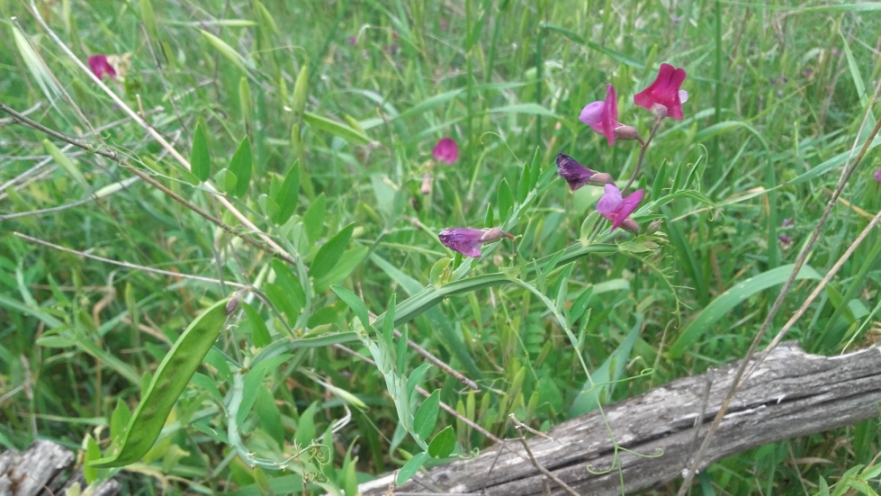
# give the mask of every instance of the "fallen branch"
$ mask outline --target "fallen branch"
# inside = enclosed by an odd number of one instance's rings
[[[608,422],[621,449],[615,451],[601,416],[595,412],[560,424],[547,433],[548,438],[537,437],[529,440],[529,447],[536,462],[580,494],[617,495],[627,493],[667,482],[681,476],[693,451],[695,440],[703,437],[732,385],[739,362],[697,376],[680,379],[642,395],[604,408]],[[733,400],[703,458],[700,471],[716,460],[766,444],[819,432],[877,417],[881,406],[881,348],[873,347],[843,356],[825,357],[807,354],[795,343],[789,342],[774,349],[743,383]],[[564,494],[564,490],[549,480],[531,464],[509,451],[498,453],[497,445],[473,459],[461,460],[420,473],[411,481],[395,489],[397,495],[439,489],[451,493],[477,493],[517,496],[542,494],[546,485],[553,494]],[[393,483],[393,475],[388,475],[359,487],[365,495],[383,495]],[[522,451],[514,442],[507,444],[516,451]]]

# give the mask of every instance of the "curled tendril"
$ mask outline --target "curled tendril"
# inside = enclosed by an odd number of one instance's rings
[[[307,449],[309,450],[312,457],[319,465],[323,466],[330,462],[331,456],[329,448],[321,444],[311,444]]]
[[[641,453],[619,446],[620,450],[641,458],[648,458],[646,459],[657,458],[663,456],[664,452],[663,448],[657,447],[654,450],[654,454],[647,454]]]

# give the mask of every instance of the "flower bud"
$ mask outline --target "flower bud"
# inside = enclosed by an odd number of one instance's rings
[[[432,177],[430,172],[426,171],[424,174],[421,186],[421,195],[427,195],[431,194],[432,190]]]
[[[651,222],[648,226],[646,230],[646,234],[653,234],[659,230],[662,224],[662,219],[655,219],[657,220]]]
[[[634,234],[639,234],[639,225],[633,219],[627,218],[622,222],[620,226],[621,228],[630,232]]]
[[[642,141],[636,128],[630,126],[624,125],[620,125],[614,129],[614,134],[617,139],[630,140],[635,140]]]

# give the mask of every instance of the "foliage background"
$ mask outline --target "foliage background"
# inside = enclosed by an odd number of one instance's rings
[[[479,384],[478,393],[435,366],[419,381],[427,391],[497,437],[512,434],[507,413],[543,430],[576,414],[588,379],[579,362],[579,352],[594,375],[607,363],[602,402],[631,397],[670,380],[741,358],[780,287],[750,288],[738,300],[728,289],[769,271],[779,283],[818,219],[847,157],[866,137],[879,68],[877,3],[642,1],[285,2],[281,1],[37,1],[39,14],[83,62],[90,54],[132,54],[126,80],[104,81],[187,158],[200,119],[207,131],[212,181],[223,189],[224,173],[244,137],[252,150],[251,180],[228,189],[231,203],[306,266],[323,265],[324,279],[290,269],[312,300],[301,305],[277,274],[285,264],[229,235],[143,181],[103,190],[133,174],[96,154],[65,148],[68,166],[54,157],[43,133],[0,119],[0,445],[19,449],[42,437],[85,451],[90,444],[107,449],[114,435],[114,413],[136,408],[145,374],[154,372],[172,342],[202,309],[234,292],[231,286],[122,268],[28,242],[15,232],[109,259],[260,287],[267,301],[248,295],[253,312],[237,312],[178,401],[163,439],[144,460],[117,475],[129,493],[189,492],[251,494],[297,489],[334,490],[399,467],[422,447],[404,431],[380,370],[358,356],[371,355],[364,342],[342,340],[360,325],[330,286],[348,288],[376,315],[424,288],[447,282],[460,262],[435,237],[443,227],[497,225],[501,217],[518,242],[504,241],[471,265],[469,274],[521,275],[552,303],[515,284],[477,288],[445,301],[397,330]],[[234,226],[240,223],[58,48],[23,2],[0,0],[0,101],[52,129],[113,150],[184,198]],[[606,235],[592,210],[600,190],[585,188],[572,195],[552,170],[558,151],[624,179],[633,171],[638,149],[625,141],[612,148],[576,119],[582,107],[616,85],[622,121],[647,132],[652,115],[632,104],[632,96],[652,80],[660,61],[688,70],[686,119],[664,122],[639,180],[651,194],[637,221],[664,220],[655,236]],[[814,493],[825,481],[840,488],[876,462],[876,420],[845,429],[771,445],[720,462],[699,477],[703,493]],[[813,353],[834,354],[873,343],[878,332],[879,236],[875,231],[789,336]],[[308,445],[286,472],[248,466],[224,434],[236,366],[246,364],[267,345],[261,323],[274,343],[306,338],[327,339],[324,346],[293,348],[254,382],[253,409],[241,423],[246,451],[277,462]],[[845,190],[808,264],[823,275],[881,205],[872,151]],[[430,437],[452,425],[459,453],[486,446],[488,438],[442,411]],[[301,181],[291,221],[275,223],[271,204],[291,169]],[[533,261],[589,243],[613,247],[537,275]],[[457,139],[462,154],[455,165],[432,164],[431,147],[444,135]],[[386,349],[396,360],[391,376],[401,380],[425,362],[416,352]],[[775,323],[778,329],[813,287],[805,280],[796,285]],[[552,308],[557,308],[583,340],[575,350]],[[37,211],[87,199],[97,191],[103,199],[42,214]],[[732,309],[711,319],[701,311],[720,300]],[[525,195],[537,170],[546,171],[529,203]],[[434,176],[431,196],[419,192],[426,171]],[[319,253],[341,231],[340,245]]]

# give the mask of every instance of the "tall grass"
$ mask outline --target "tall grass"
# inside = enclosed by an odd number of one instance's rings
[[[89,480],[116,475],[129,493],[347,491],[373,475],[463,454],[513,433],[507,414],[542,430],[585,411],[743,356],[831,194],[841,168],[875,123],[873,92],[881,67],[877,53],[878,5],[870,2],[525,2],[476,0],[448,3],[353,1],[39,2],[39,14],[82,62],[94,54],[132,54],[127,75],[103,82],[181,154],[181,161],[129,116],[42,29],[26,3],[0,1],[0,102],[46,126],[116,155],[186,201],[176,201],[114,160],[81,150],[0,114],[0,443],[19,450],[40,437],[97,455],[111,452],[149,380],[175,340],[202,310],[237,291],[230,282],[252,287],[176,403],[156,446],[130,470],[100,469]],[[638,145],[620,140],[614,147],[577,120],[583,105],[603,98],[607,83],[616,87],[621,121],[647,133],[655,117],[633,104],[633,96],[652,81],[662,61],[687,69],[685,119],[664,121],[634,187],[647,189],[646,201],[635,217],[643,226],[660,219],[660,232],[635,237],[615,231],[594,211],[602,188],[585,187],[571,194],[553,167],[560,151],[625,183],[637,166]],[[768,494],[812,492],[869,474],[878,448],[875,420],[848,428],[771,445],[718,462],[701,475],[695,491]],[[881,329],[879,322],[879,236],[876,232],[860,247],[789,336],[811,352],[829,355],[871,344]],[[849,183],[775,324],[778,329],[881,206],[873,150]],[[481,259],[466,260],[437,241],[441,228],[501,226],[519,238],[485,246]],[[33,243],[16,232],[91,255],[179,274],[175,276],[118,266]],[[459,160],[450,166],[433,159],[430,151],[442,136],[459,142]],[[477,391],[414,348],[407,339],[480,386]],[[191,208],[204,210],[236,232],[225,231]],[[262,251],[240,238],[279,245]],[[432,177],[430,194],[421,192],[426,172]]]

